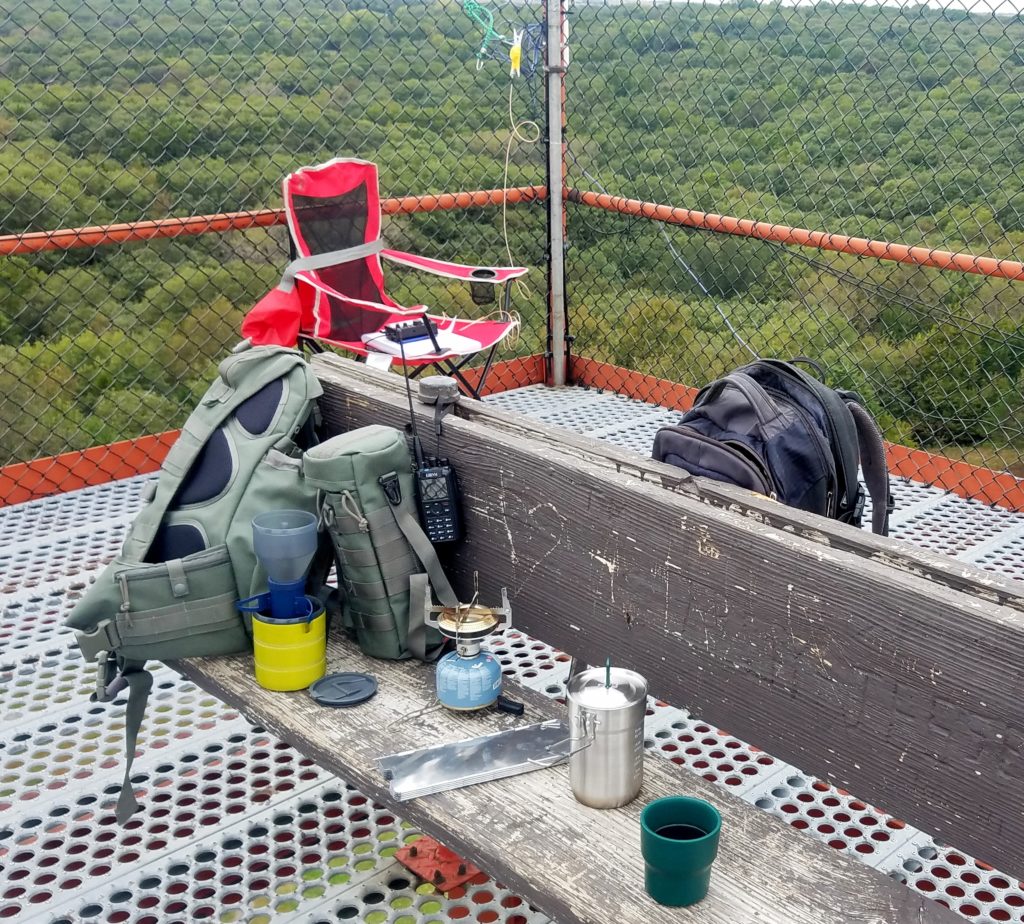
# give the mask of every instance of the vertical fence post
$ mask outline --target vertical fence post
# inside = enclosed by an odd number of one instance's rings
[[[564,77],[567,60],[565,53],[565,6],[569,0],[546,0],[545,18],[547,27],[546,80],[546,130],[548,209],[548,272],[549,294],[548,343],[549,356],[548,383],[563,386],[566,382],[566,336],[567,326],[564,267],[565,229],[564,182],[565,178],[565,148],[563,138],[564,116]]]

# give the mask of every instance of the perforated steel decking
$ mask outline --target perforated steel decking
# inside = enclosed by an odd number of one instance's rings
[[[123,703],[105,707],[88,703],[94,677],[61,625],[76,597],[115,552],[141,500],[142,477],[0,510],[0,921],[162,922],[204,920],[266,922],[368,921],[372,924],[408,924],[449,920],[534,924],[548,919],[487,877],[445,897],[414,879],[391,858],[396,848],[419,832],[166,668],[159,668],[136,764],[144,808],[124,830],[112,820],[121,767]],[[740,797],[961,911],[969,920],[1024,921],[1024,890],[1019,883],[778,760],[683,711],[652,700],[648,710],[646,745],[656,753],[729,788]],[[900,483],[896,536],[1024,579],[1024,519],[911,483]],[[677,414],[614,395],[579,390],[532,387],[490,398],[494,404],[646,453],[658,425]],[[562,695],[568,657],[513,630],[491,644],[507,675],[551,696]]]

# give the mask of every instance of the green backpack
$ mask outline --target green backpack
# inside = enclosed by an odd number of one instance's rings
[[[366,654],[377,658],[434,660],[445,642],[437,630],[424,624],[424,605],[430,586],[444,606],[454,607],[459,604],[432,545],[420,525],[416,506],[412,456],[405,435],[391,426],[371,425],[338,435],[308,450],[303,458],[307,482],[322,490],[321,516],[338,560],[343,622]]]
[[[323,390],[299,351],[277,347],[252,347],[246,341],[220,364],[218,377],[188,419],[165,460],[149,501],[132,524],[120,554],[103,572],[70,614],[66,625],[75,630],[82,655],[97,666],[96,701],[107,702],[127,687],[125,776],[116,812],[121,824],[138,808],[129,778],[138,734],[152,680],[144,662],[245,652],[251,649],[250,629],[235,602],[266,589],[266,576],[253,554],[251,519],[267,509],[299,509],[317,513],[317,491],[302,475],[302,452],[315,443],[316,401]]]

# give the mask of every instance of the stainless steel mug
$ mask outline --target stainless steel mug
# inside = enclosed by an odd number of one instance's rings
[[[639,794],[643,780],[643,761],[644,719],[646,711],[647,682],[639,673],[619,668],[611,668],[610,686],[606,687],[606,668],[592,668],[580,672],[570,679],[567,690],[571,742],[569,760],[570,785],[577,801],[594,808],[614,808],[627,804]]]

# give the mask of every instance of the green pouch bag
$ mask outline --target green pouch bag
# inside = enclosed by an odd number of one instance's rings
[[[424,624],[423,601],[428,583],[444,606],[457,606],[457,600],[431,544],[417,518],[412,457],[404,435],[392,427],[373,425],[338,435],[308,450],[302,459],[306,481],[320,489],[322,517],[339,562],[339,586],[343,592],[342,613],[345,626],[353,632],[361,649],[368,655],[388,659],[416,658],[430,661],[439,653],[444,640],[435,629]]]

